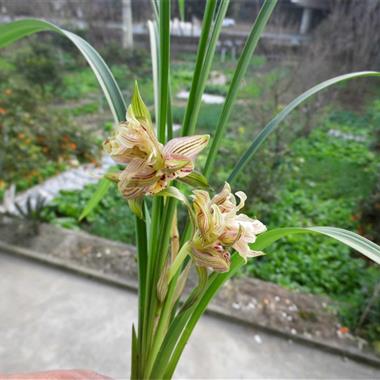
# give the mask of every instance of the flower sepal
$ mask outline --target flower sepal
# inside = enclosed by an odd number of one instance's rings
[[[151,117],[150,113],[141,96],[139,90],[137,81],[135,81],[134,90],[131,101],[131,104],[129,109],[129,113],[137,119],[141,121],[141,120],[145,120],[146,121],[151,125],[152,125]]]
[[[130,199],[128,200],[128,204],[133,214],[135,214],[139,219],[144,220],[144,215],[142,207],[143,205],[143,198],[139,198],[135,199]]]
[[[178,180],[194,188],[209,190],[211,190],[211,188],[206,177],[201,174],[200,172],[195,171],[191,172],[188,176],[180,178]]]

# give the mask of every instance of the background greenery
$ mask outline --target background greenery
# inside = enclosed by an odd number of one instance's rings
[[[249,215],[256,216],[269,227],[323,225],[332,225],[353,230],[380,241],[379,217],[380,191],[379,181],[380,101],[364,98],[348,104],[337,99],[332,102],[323,102],[323,98],[303,107],[289,119],[261,150],[234,187],[245,191],[250,201],[246,210]],[[55,47],[53,51],[50,38],[43,43],[20,44],[20,48],[6,51],[7,56],[0,59],[1,156],[0,194],[11,183],[15,183],[20,191],[78,162],[95,161],[101,140],[112,130],[111,118],[91,71],[69,47],[52,37]],[[341,303],[340,311],[342,322],[355,332],[374,341],[380,340],[380,301],[375,302],[363,320],[362,316],[380,278],[379,270],[343,246],[323,238],[296,235],[272,245],[264,257],[250,261],[243,274],[271,281],[292,289],[330,296]],[[212,187],[219,188],[237,159],[263,125],[295,95],[292,83],[295,67],[290,64],[277,65],[260,56],[254,59],[240,92],[216,166],[218,170],[212,177]],[[81,191],[63,192],[42,212],[44,220],[69,228],[80,228],[107,238],[134,243],[133,218],[125,202],[113,188],[93,212],[80,224],[77,219],[95,189],[93,184]],[[124,52],[111,44],[102,52],[126,95],[132,88],[133,78],[138,79],[142,95],[147,105],[154,105],[149,58],[144,51]],[[179,55],[174,64],[172,94],[188,89],[191,83],[193,56]],[[223,83],[209,82],[205,92],[225,96],[235,62],[217,60],[213,69],[225,76]],[[202,105],[198,129],[212,134],[222,107],[218,105]],[[173,122],[181,124],[184,114],[184,103],[174,97]],[[313,105],[318,105],[318,112],[314,112]],[[199,165],[205,162],[201,155]]]

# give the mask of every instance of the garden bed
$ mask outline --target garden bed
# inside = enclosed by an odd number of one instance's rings
[[[380,361],[368,348],[363,340],[356,338],[344,331],[339,324],[335,311],[336,305],[327,298],[288,290],[274,284],[255,279],[235,278],[226,284],[210,307],[210,311],[226,317],[283,335],[288,339],[301,340],[361,360],[380,365]],[[137,288],[137,272],[134,246],[101,238],[82,232],[64,229],[48,224],[38,224],[13,218],[2,216],[0,220],[0,246],[3,250],[24,255],[104,280],[131,288]],[[260,336],[255,334],[255,339],[260,345]],[[188,281],[194,282],[194,277]]]

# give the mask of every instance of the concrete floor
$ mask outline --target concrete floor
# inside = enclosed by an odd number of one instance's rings
[[[128,379],[129,367],[131,322],[136,320],[136,295],[130,292],[17,257],[0,254],[0,372],[18,372],[57,369],[80,368],[91,369],[118,379]],[[176,373],[176,378],[312,378],[371,379],[380,378],[380,370],[296,343],[292,343],[280,338],[210,316],[204,316],[195,330]]]

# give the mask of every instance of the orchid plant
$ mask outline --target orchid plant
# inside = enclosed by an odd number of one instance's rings
[[[149,22],[155,95],[155,124],[141,97],[136,83],[128,109],[121,92],[109,68],[93,47],[80,37],[46,21],[35,19],[20,20],[0,26],[0,47],[5,46],[25,36],[41,31],[54,31],[68,38],[80,51],[87,60],[100,84],[115,119],[115,131],[104,143],[104,149],[118,165],[119,171],[107,173],[83,213],[83,218],[94,208],[111,186],[115,184],[136,215],[136,230],[138,273],[138,326],[132,326],[131,379],[171,378],[187,342],[196,324],[221,286],[237,272],[250,259],[263,254],[263,250],[275,241],[290,234],[319,233],[342,242],[380,264],[380,247],[355,233],[332,227],[280,228],[267,231],[263,223],[241,213],[247,197],[242,191],[233,192],[231,187],[246,165],[253,163],[254,154],[288,114],[308,98],[331,85],[355,78],[380,76],[379,72],[368,71],[346,74],[325,81],[304,92],[289,104],[264,127],[241,158],[219,191],[215,193],[209,188],[207,179],[214,169],[215,158],[219,150],[239,88],[262,32],[278,0],[265,0],[248,36],[236,67],[222,111],[211,136],[195,134],[202,96],[210,71],[223,21],[229,5],[229,0],[205,0],[205,8],[189,99],[179,137],[173,138],[170,85],[170,34],[171,0],[153,0],[155,22]],[[185,298],[184,293],[187,278],[193,267],[198,275],[198,283]],[[180,207],[186,208],[187,220],[184,228],[179,230],[176,211]],[[196,169],[196,156],[207,149],[208,153],[204,170]],[[180,9],[184,10],[184,0],[178,0]]]

